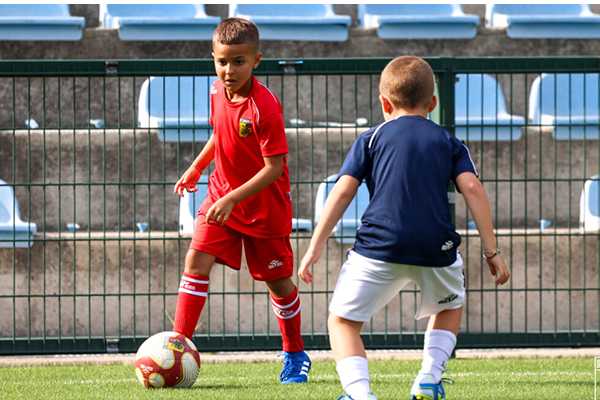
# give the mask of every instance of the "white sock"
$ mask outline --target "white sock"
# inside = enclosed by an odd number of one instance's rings
[[[429,374],[433,376],[435,383],[439,382],[445,369],[447,362],[451,355],[456,344],[456,335],[449,331],[445,330],[432,329],[425,332],[423,357],[422,366],[419,375]]]
[[[355,356],[350,356],[336,362],[336,367],[340,380],[345,392],[355,400],[360,400],[367,399],[370,392],[370,387],[368,367],[368,362],[365,357]]]

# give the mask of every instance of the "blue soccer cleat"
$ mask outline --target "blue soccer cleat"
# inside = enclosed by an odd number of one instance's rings
[[[437,383],[433,382],[433,378],[430,374],[425,374],[419,382],[415,382],[411,391],[411,400],[446,400],[446,396],[444,388],[443,383],[449,380],[443,379]]]
[[[280,381],[282,384],[305,383],[308,381],[308,375],[311,368],[311,361],[307,353],[303,351],[298,352],[284,352],[284,364],[280,376]]]

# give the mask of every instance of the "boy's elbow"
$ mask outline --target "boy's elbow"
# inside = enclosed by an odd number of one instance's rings
[[[473,179],[475,180],[470,180],[463,185],[460,188],[463,195],[468,197],[481,195],[484,191],[483,186],[479,180]]]

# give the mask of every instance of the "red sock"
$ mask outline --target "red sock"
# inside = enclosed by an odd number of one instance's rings
[[[278,320],[278,324],[282,335],[283,351],[288,352],[296,352],[304,350],[304,343],[301,334],[301,306],[300,299],[298,295],[298,289],[294,287],[294,291],[284,298],[278,298],[271,294],[271,301],[273,310]]]
[[[173,330],[182,334],[191,339],[192,337],[202,310],[207,298],[208,288],[208,277],[206,276],[188,274],[184,272],[182,276],[178,292],[174,326]]]

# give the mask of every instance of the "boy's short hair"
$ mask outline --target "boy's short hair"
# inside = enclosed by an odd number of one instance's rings
[[[420,57],[412,56],[400,56],[389,62],[381,73],[379,87],[380,93],[390,100],[394,107],[406,109],[413,109],[420,106],[426,106],[431,99],[434,93],[434,76],[433,71],[427,62]]]
[[[248,20],[240,18],[228,18],[221,21],[214,31],[212,39],[213,43],[217,42],[225,45],[242,44],[250,44],[258,48],[259,42],[259,33],[255,24]]]

